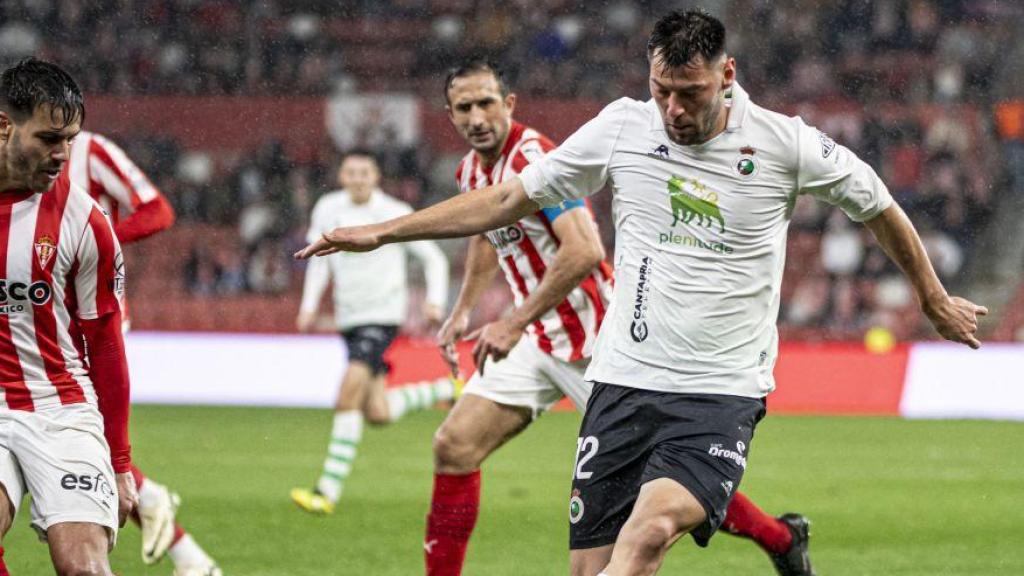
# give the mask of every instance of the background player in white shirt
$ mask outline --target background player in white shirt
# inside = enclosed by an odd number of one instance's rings
[[[593,386],[582,377],[611,295],[611,275],[592,215],[583,200],[572,200],[527,216],[515,224],[471,238],[462,288],[451,315],[439,333],[439,344],[456,373],[455,343],[468,328],[470,314],[500,268],[517,301],[515,311],[481,328],[474,354],[481,371],[475,374],[434,438],[435,479],[425,542],[427,576],[456,576],[461,573],[465,552],[476,521],[480,503],[480,465],[494,451],[527,427],[538,414],[566,395],[582,413]],[[449,117],[458,132],[473,149],[461,161],[455,178],[462,192],[503,182],[555,147],[549,139],[512,119],[516,101],[499,70],[484,62],[472,62],[452,71],[444,80]],[[776,520],[739,493],[729,506],[726,523],[731,533],[752,538],[770,554],[782,574],[810,574],[806,519],[796,514]],[[489,354],[500,360],[483,368]]]
[[[571,503],[579,512],[570,528],[573,574],[618,576],[655,573],[669,547],[685,533],[706,544],[743,474],[754,427],[764,412],[763,398],[773,387],[771,372],[777,347],[776,322],[787,226],[793,202],[799,194],[809,194],[842,208],[852,219],[864,222],[888,254],[906,274],[927,317],[942,337],[977,348],[977,317],[988,311],[964,299],[949,296],[933,271],[915,229],[871,168],[849,151],[801,122],[755,106],[735,81],[736,61],[725,53],[725,28],[717,19],[698,11],[671,13],[657,21],[649,43],[651,101],[618,100],[517,179],[460,196],[416,214],[379,225],[335,230],[296,255],[306,257],[344,250],[365,251],[390,242],[474,234],[511,223],[543,206],[594,193],[610,181],[615,193],[617,283],[611,310],[603,326],[587,378],[597,381],[582,425]]]
[[[70,143],[80,130],[85,111],[82,95],[74,80],[56,65],[29,58],[5,70],[0,78],[0,293],[0,389],[0,533],[7,534],[26,493],[32,495],[31,524],[48,544],[56,573],[112,575],[106,555],[115,543],[117,531],[137,503],[128,437],[129,377],[121,330],[121,302],[125,282],[123,258],[111,225],[98,205],[60,171],[68,159]],[[0,559],[0,574],[8,572]]]
[[[291,499],[308,512],[330,514],[342,493],[344,481],[350,473],[365,420],[378,425],[390,424],[410,411],[423,409],[453,398],[455,383],[448,378],[386,389],[387,365],[383,357],[406,317],[408,300],[406,261],[410,254],[422,263],[427,286],[423,315],[434,327],[439,323],[446,303],[449,275],[448,261],[441,251],[433,242],[415,242],[372,254],[342,254],[310,262],[306,272],[301,306],[297,321],[297,328],[305,333],[314,327],[320,302],[328,284],[333,284],[333,303],[336,328],[340,331],[348,350],[348,364],[337,398],[331,436],[322,472],[313,490],[298,488],[292,490]],[[379,190],[380,172],[373,154],[365,151],[350,151],[342,160],[339,171],[340,190],[324,194],[314,207],[307,238],[312,241],[337,226],[375,223],[411,213],[410,206]]]
[[[108,213],[119,242],[123,245],[140,240],[167,229],[174,223],[174,211],[168,201],[120,147],[104,136],[83,130],[75,138],[63,169],[72,183],[86,191]],[[175,576],[212,576],[221,573],[215,562],[175,520],[180,497],[161,484],[148,477],[133,464],[131,470],[139,496],[139,507],[130,517],[142,530],[142,558],[145,564],[155,564],[168,553],[175,567]],[[124,331],[128,331],[130,324],[129,309],[125,301],[123,308]]]

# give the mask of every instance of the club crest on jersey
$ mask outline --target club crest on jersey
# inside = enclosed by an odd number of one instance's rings
[[[758,162],[755,156],[756,150],[748,145],[740,149],[740,154],[736,159],[734,163],[734,167],[741,178],[745,179],[749,179],[756,175],[759,167]]]
[[[707,190],[706,186],[697,179],[673,175],[668,181],[668,194],[673,217],[671,226],[675,227],[680,221],[688,225],[696,219],[696,225],[709,228],[717,221],[721,232],[725,233],[725,222],[718,205],[718,196],[716,192]]]
[[[35,243],[34,246],[35,251],[40,267],[45,269],[50,260],[56,251],[56,245],[54,240],[51,236],[43,234]]]
[[[583,517],[585,508],[579,489],[573,489],[570,500],[569,512],[570,524],[576,524]]]

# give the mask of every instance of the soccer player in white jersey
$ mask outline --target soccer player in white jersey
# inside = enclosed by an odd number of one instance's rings
[[[107,137],[83,130],[75,138],[64,169],[73,184],[87,191],[108,214],[119,242],[123,245],[145,238],[170,227],[174,221],[174,211],[167,200],[123,150]],[[147,564],[155,564],[167,554],[175,566],[175,576],[212,576],[221,573],[215,562],[175,520],[180,498],[165,486],[144,475],[137,466],[132,465],[131,470],[139,496],[139,507],[129,518],[141,528],[142,560]],[[125,332],[130,327],[129,309],[125,301],[122,314]]]
[[[477,365],[483,366],[489,353],[502,360],[474,375],[434,438],[435,478],[425,540],[426,573],[430,576],[459,576],[480,506],[481,464],[495,450],[527,427],[538,414],[566,395],[583,412],[593,384],[583,378],[598,330],[604,317],[612,289],[612,275],[593,218],[584,200],[575,199],[527,216],[512,225],[471,238],[462,288],[451,315],[439,333],[439,343],[449,362],[457,372],[454,344],[467,330],[471,311],[500,268],[515,296],[515,311],[481,329],[476,349]],[[448,114],[457,131],[472,148],[459,165],[455,179],[462,192],[504,182],[556,147],[547,137],[512,119],[516,101],[499,69],[487,62],[475,61],[455,69],[444,79]],[[752,538],[771,555],[781,574],[810,574],[806,519],[796,514],[774,519],[739,493],[728,508],[725,524],[732,533]]]
[[[755,425],[764,414],[765,397],[774,387],[772,371],[777,351],[777,316],[787,228],[793,202],[804,193],[839,207],[853,220],[864,223],[908,278],[928,319],[942,337],[977,348],[977,318],[988,310],[961,298],[949,296],[932,268],[915,229],[871,167],[847,149],[801,121],[758,107],[736,81],[736,61],[725,52],[725,30],[720,21],[700,11],[669,13],[656,23],[648,45],[651,100],[642,103],[625,97],[611,104],[551,153],[501,184],[467,193],[404,218],[375,225],[334,230],[295,255],[299,257],[373,249],[392,242],[470,235],[510,224],[540,208],[593,194],[611,182],[616,206],[616,287],[586,377],[596,383],[582,424],[570,503],[570,539],[572,574],[614,576],[655,574],[670,546],[687,532],[704,545],[718,527],[745,469]]]
[[[60,171],[68,159],[71,140],[79,133],[85,110],[81,92],[73,79],[56,65],[29,58],[5,70],[0,78],[0,271],[0,389],[0,534],[8,532],[26,493],[31,494],[31,524],[48,544],[57,574],[112,574],[106,557],[116,541],[117,531],[136,504],[128,435],[129,379],[121,329],[121,300],[125,286],[123,258],[111,225],[99,206]]]
[[[291,499],[304,510],[319,514],[331,514],[341,495],[345,480],[349,476],[362,434],[364,420],[376,425],[386,425],[399,419],[408,412],[428,408],[437,402],[451,400],[455,393],[455,383],[450,377],[386,389],[386,378],[389,368],[384,355],[406,317],[408,305],[406,259],[411,255],[422,263],[427,286],[423,315],[434,328],[441,320],[447,297],[449,270],[447,259],[434,242],[416,242],[373,254],[339,254],[330,258],[311,261],[307,267],[297,328],[304,333],[314,328],[321,299],[328,285],[332,283],[335,323],[348,349],[348,364],[337,396],[332,430],[322,471],[314,489],[295,488],[291,492]],[[377,223],[413,212],[409,205],[386,194],[379,188],[380,172],[373,153],[355,149],[343,156],[338,175],[342,189],[325,194],[314,206],[308,233],[310,242],[337,226]]]

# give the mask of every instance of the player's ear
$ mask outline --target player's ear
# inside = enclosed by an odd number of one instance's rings
[[[736,66],[735,59],[732,57],[726,56],[723,65],[723,79],[722,88],[725,89],[731,88],[735,80],[736,72]]]
[[[9,140],[13,127],[13,123],[11,118],[6,112],[0,111],[0,138],[5,142]]]
[[[515,107],[517,100],[517,95],[514,93],[509,93],[505,98],[505,106],[510,114],[514,112]]]

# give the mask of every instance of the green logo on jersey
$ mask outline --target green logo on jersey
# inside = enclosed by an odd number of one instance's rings
[[[724,219],[717,205],[718,198],[715,192],[708,192],[703,184],[698,180],[673,175],[668,181],[668,191],[670,203],[674,218],[672,224],[673,228],[680,221],[689,225],[696,217],[696,226],[711,227],[716,220],[722,233],[726,230]]]

